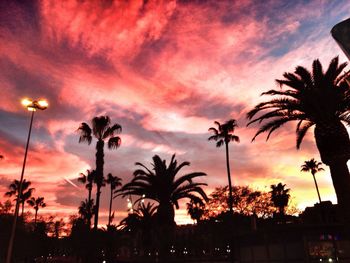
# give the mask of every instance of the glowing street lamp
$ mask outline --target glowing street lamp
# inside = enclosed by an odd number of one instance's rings
[[[16,228],[19,211],[20,199],[22,192],[22,186],[27,156],[33,121],[34,116],[34,112],[37,110],[44,110],[48,107],[48,103],[47,101],[42,99],[38,100],[33,100],[26,98],[21,101],[22,105],[29,109],[27,110],[32,112],[27,140],[25,151],[24,159],[22,169],[21,175],[19,183],[18,196],[16,200],[16,204],[13,224],[12,227],[11,234],[9,242],[7,254],[6,263],[11,263],[11,259],[12,255],[13,245],[15,237]]]

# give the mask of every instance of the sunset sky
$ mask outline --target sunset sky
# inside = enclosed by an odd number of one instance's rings
[[[81,122],[90,122],[93,116],[106,115],[123,127],[121,148],[105,152],[105,172],[121,177],[125,183],[131,179],[135,161],[150,165],[152,156],[157,154],[168,160],[175,152],[179,161],[190,161],[191,165],[182,172],[202,171],[206,173],[207,192],[227,183],[224,148],[216,148],[214,143],[207,141],[209,128],[215,120],[222,122],[232,118],[237,120],[239,126],[235,132],[241,139],[240,144],[232,143],[230,149],[233,185],[251,185],[261,190],[269,190],[270,184],[282,182],[292,189],[293,202],[301,209],[318,201],[311,174],[300,173],[300,165],[309,158],[320,159],[311,131],[306,137],[300,151],[295,148],[295,124],[288,125],[278,131],[266,143],[264,134],[251,144],[257,126],[246,127],[246,112],[262,99],[259,94],[276,86],[275,79],[280,78],[285,71],[293,71],[297,65],[311,66],[312,61],[318,57],[326,67],[332,57],[339,55],[341,61],[347,60],[329,33],[332,27],[337,23],[349,17],[350,1],[251,1],[136,1],[4,1],[0,2],[0,154],[5,156],[0,162],[0,201],[7,200],[3,196],[9,184],[20,176],[30,115],[19,103],[22,98],[46,98],[50,105],[47,110],[36,114],[25,176],[36,189],[34,196],[44,196],[48,206],[38,214],[51,213],[60,217],[76,214],[78,205],[87,195],[85,188],[76,181],[79,173],[95,167],[95,141],[90,145],[78,143],[77,128]],[[322,200],[336,201],[328,168],[317,175]],[[126,199],[116,199],[114,207],[117,211],[116,223],[126,215]],[[102,195],[101,223],[106,223],[109,191],[105,188]],[[178,223],[190,222],[185,210],[178,210],[176,219]]]

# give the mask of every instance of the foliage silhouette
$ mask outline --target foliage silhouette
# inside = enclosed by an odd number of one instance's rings
[[[266,192],[258,191],[253,189],[248,186],[233,186],[233,199],[234,211],[236,214],[247,215],[245,216],[255,215],[261,218],[267,218],[272,216],[275,209],[271,199],[270,193]],[[227,185],[223,187],[216,187],[213,192],[209,196],[209,200],[206,205],[204,219],[215,218],[223,213],[227,213],[229,209],[227,204],[227,200],[229,195],[229,190]]]
[[[105,182],[110,186],[110,196],[109,209],[108,226],[109,227],[110,227],[112,220],[112,210],[113,194],[116,188],[122,186],[122,182],[121,184],[122,179],[116,176],[114,176],[110,173],[109,173]]]
[[[290,193],[290,189],[285,189],[286,185],[286,184],[279,183],[276,185],[271,185],[271,190],[270,192],[271,196],[271,200],[276,208],[278,209],[280,217],[283,218],[285,215],[285,209],[288,205],[290,196],[289,191]]]
[[[204,202],[198,202],[193,200],[189,200],[191,201],[185,205],[187,205],[187,211],[191,218],[193,220],[198,224],[202,218],[205,212],[205,207]]]
[[[91,216],[93,213],[95,208],[94,204],[94,200],[93,199],[87,200],[89,199],[85,199],[85,200],[81,202],[80,206],[78,208],[78,212],[80,216],[84,223],[88,225],[90,229]]]
[[[347,165],[346,163],[350,156],[350,142],[348,133],[343,123],[350,124],[350,104],[349,87],[346,80],[350,73],[342,73],[347,64],[345,63],[339,64],[338,57],[334,57],[331,61],[325,73],[319,60],[314,60],[312,67],[312,72],[301,66],[296,67],[295,73],[283,73],[284,79],[275,81],[282,87],[289,87],[284,90],[272,90],[262,93],[262,95],[274,96],[271,100],[259,104],[246,115],[251,120],[248,124],[264,122],[255,135],[253,140],[261,133],[268,132],[267,141],[273,132],[285,124],[292,121],[297,121],[296,134],[296,146],[299,149],[305,135],[310,128],[315,125],[314,133],[316,144],[320,154],[322,162],[329,166],[333,183],[337,196],[338,202],[342,207],[344,211],[349,210],[350,200],[350,177]],[[254,117],[259,113],[262,113],[259,117]]]
[[[10,191],[6,192],[5,195],[5,196],[10,197],[14,196],[16,197],[15,200],[17,200],[18,196],[20,196],[20,203],[22,206],[22,210],[21,214],[23,217],[24,211],[24,207],[25,201],[29,199],[31,197],[32,193],[34,190],[34,188],[29,188],[31,184],[31,182],[24,179],[22,183],[22,193],[19,195],[19,189],[20,183],[18,180],[14,180],[9,186]]]
[[[167,165],[165,160],[162,160],[157,154],[153,158],[153,169],[151,170],[141,163],[135,163],[142,168],[134,171],[134,178],[128,183],[123,186],[122,192],[117,195],[124,195],[122,196],[135,195],[140,196],[140,199],[144,198],[154,200],[159,204],[158,206],[157,213],[158,223],[162,225],[175,225],[174,217],[175,215],[174,209],[174,205],[178,210],[179,206],[178,200],[186,198],[200,202],[203,200],[208,200],[206,194],[201,187],[208,184],[202,183],[196,183],[192,180],[197,177],[206,176],[206,174],[201,172],[195,172],[184,175],[178,178],[175,177],[183,167],[191,165],[189,162],[184,162],[178,165],[174,153],[168,166]]]
[[[80,177],[78,178],[78,182],[79,182],[86,185],[85,186],[88,191],[88,196],[87,203],[85,204],[90,204],[91,206],[91,208],[87,210],[90,214],[85,215],[88,217],[86,219],[89,226],[90,228],[91,226],[91,220],[93,213],[93,200],[91,197],[93,186],[93,182],[94,184],[96,174],[95,170],[88,170],[87,169],[86,174],[80,173]]]
[[[44,208],[46,207],[46,203],[44,201],[44,197],[36,197],[38,198],[31,197],[27,202],[30,206],[34,208],[35,212],[35,216],[34,221],[35,227],[37,223],[37,216],[39,208]]]
[[[313,177],[319,200],[320,204],[321,202],[321,197],[319,191],[318,185],[315,176],[315,174],[320,171],[324,171],[325,170],[321,167],[322,163],[317,161],[313,158],[309,160],[304,162],[304,163],[301,167],[301,171],[306,172],[311,172],[311,173]]]
[[[116,149],[120,146],[121,142],[120,137],[114,134],[121,132],[122,128],[119,124],[115,124],[111,125],[111,119],[107,116],[100,116],[92,118],[92,128],[86,123],[81,123],[78,129],[79,134],[80,132],[79,142],[85,142],[90,144],[93,136],[97,139],[96,148],[96,174],[95,178],[96,188],[96,205],[94,221],[94,229],[97,230],[99,209],[100,201],[101,189],[104,183],[104,176],[103,172],[104,162],[104,146],[105,140],[108,140],[107,144],[109,149]]]
[[[215,140],[216,142],[216,146],[218,147],[222,147],[220,146],[225,145],[226,155],[226,162],[228,181],[229,190],[229,194],[228,203],[231,214],[233,215],[233,211],[232,186],[230,170],[229,155],[229,150],[228,145],[231,141],[235,142],[239,142],[239,137],[233,134],[235,129],[237,126],[236,120],[232,119],[223,124],[218,123],[217,121],[213,122],[217,125],[217,129],[213,127],[209,128],[209,131],[215,133],[207,139],[210,140]]]

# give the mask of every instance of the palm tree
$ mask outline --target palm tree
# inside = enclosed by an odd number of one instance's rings
[[[35,217],[34,222],[35,226],[37,221],[37,216],[39,208],[42,207],[40,208],[44,208],[46,207],[46,203],[44,201],[44,197],[39,197],[37,198],[31,197],[27,202],[30,206],[34,208],[35,212]]]
[[[86,174],[80,173],[80,177],[78,178],[78,182],[79,182],[86,185],[85,186],[88,191],[88,198],[87,200],[91,201],[91,196],[93,185],[95,178],[95,174],[96,174],[95,170],[88,170],[87,169]]]
[[[197,223],[199,222],[204,214],[205,210],[204,210],[205,208],[204,203],[199,203],[193,200],[190,201],[190,202],[186,204],[187,206],[187,211],[191,218],[193,220]]]
[[[178,178],[175,178],[182,167],[189,166],[190,162],[184,162],[178,165],[174,154],[171,159],[170,163],[167,167],[166,161],[161,159],[157,154],[153,158],[153,169],[151,170],[141,163],[135,163],[142,168],[134,171],[134,178],[128,183],[123,186],[122,191],[119,195],[123,195],[123,197],[130,195],[135,195],[140,196],[140,200],[144,198],[151,199],[158,203],[157,216],[159,225],[170,226],[175,224],[174,217],[175,216],[174,207],[179,208],[179,200],[185,198],[203,203],[202,198],[206,200],[208,199],[205,193],[201,187],[208,184],[202,183],[194,183],[192,179],[202,176],[206,176],[206,174],[201,172],[195,172],[184,175]]]
[[[104,168],[104,141],[108,139],[108,143],[107,144],[109,149],[116,149],[120,146],[121,142],[121,138],[114,134],[121,132],[122,128],[119,124],[115,124],[111,125],[110,117],[106,116],[101,116],[99,117],[94,117],[92,120],[92,130],[87,123],[81,123],[78,129],[78,131],[80,134],[79,142],[86,142],[90,144],[92,140],[92,135],[97,139],[96,148],[96,174],[95,178],[96,188],[96,205],[94,223],[94,229],[97,230],[98,222],[99,207],[100,201],[101,189],[104,183],[103,166]]]
[[[323,72],[322,66],[319,60],[314,61],[312,67],[312,72],[301,66],[297,66],[294,73],[284,73],[284,79],[275,81],[282,87],[287,86],[287,90],[271,90],[262,94],[273,96],[273,99],[259,104],[247,114],[248,119],[252,120],[247,125],[257,122],[265,122],[259,129],[255,135],[253,140],[261,133],[268,132],[267,140],[270,137],[271,133],[285,124],[292,121],[297,121],[296,134],[296,145],[298,150],[305,135],[310,128],[315,125],[314,133],[316,144],[320,154],[322,162],[329,166],[333,183],[337,196],[338,202],[342,207],[345,212],[350,204],[350,177],[348,168],[346,163],[350,156],[350,142],[348,133],[343,123],[350,124],[349,95],[349,87],[345,79],[350,74],[346,73],[341,74],[347,64],[343,63],[339,65],[337,56],[331,60],[327,71]],[[256,113],[262,113],[259,117],[255,117]]]
[[[303,165],[301,167],[302,169],[300,170],[304,172],[308,172],[310,171],[313,177],[319,200],[320,204],[321,203],[321,199],[319,191],[317,182],[315,176],[316,173],[320,171],[324,171],[325,170],[321,167],[322,163],[317,161],[313,158],[308,161],[305,161]]]
[[[94,201],[92,198],[91,200],[85,199],[85,200],[81,202],[80,206],[78,208],[78,212],[81,218],[85,223],[86,224],[90,227],[91,215],[93,214],[94,208]]]
[[[289,193],[290,189],[285,189],[286,184],[279,183],[276,185],[271,185],[271,190],[270,192],[271,196],[271,200],[276,208],[279,210],[279,214],[282,216],[286,215],[285,214],[285,209],[287,206],[289,201],[290,195]]]
[[[207,139],[210,140],[215,140],[217,145],[215,146],[220,147],[225,144],[226,156],[226,162],[228,179],[229,193],[228,203],[231,215],[233,215],[233,209],[232,188],[231,177],[230,173],[229,154],[229,150],[228,145],[231,141],[235,142],[239,142],[239,137],[233,134],[235,129],[237,126],[236,120],[232,119],[223,124],[218,123],[217,121],[213,122],[218,126],[218,129],[217,129],[213,127],[209,128],[209,131],[213,132],[214,134]]]
[[[24,211],[24,207],[25,201],[29,199],[31,197],[32,193],[34,190],[34,188],[29,188],[31,184],[31,182],[24,179],[22,182],[22,193],[19,195],[19,193],[20,183],[18,180],[14,180],[9,186],[10,191],[6,192],[5,195],[5,196],[10,197],[14,196],[17,198],[14,200],[17,200],[18,196],[19,196],[21,205],[22,205],[22,210],[21,214],[23,217]]]
[[[94,181],[95,183],[95,177],[96,173],[95,170],[87,170],[86,173],[86,175],[82,173],[80,173],[80,177],[78,178],[78,182],[85,184],[85,186],[88,191],[88,197],[87,202],[93,206],[93,200],[91,197],[93,186]],[[91,212],[91,214],[87,214],[87,218],[89,229],[91,226],[91,219],[93,214],[93,210],[89,208],[88,212]]]
[[[156,214],[158,206],[155,205],[148,202],[146,205],[142,202],[136,210],[135,210],[125,218],[121,221],[119,226],[124,230],[130,231],[134,229],[139,229],[144,231],[149,230],[152,228]]]
[[[109,173],[105,182],[109,185],[110,185],[110,195],[109,212],[108,222],[108,226],[109,228],[112,220],[112,206],[113,196],[114,190],[118,187],[122,185],[121,180],[122,182],[122,179],[116,176],[114,176],[110,173]]]

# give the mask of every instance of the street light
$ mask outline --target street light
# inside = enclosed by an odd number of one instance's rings
[[[42,99],[38,100],[33,100],[26,98],[21,101],[22,105],[29,109],[27,110],[32,112],[27,140],[25,151],[24,159],[22,169],[21,175],[19,183],[18,196],[16,201],[16,205],[15,210],[14,219],[12,227],[11,234],[9,242],[7,254],[6,263],[11,263],[12,252],[13,250],[13,245],[15,237],[16,228],[18,216],[19,212],[20,198],[22,194],[22,185],[27,156],[32,127],[33,120],[34,116],[34,112],[37,110],[44,110],[48,107],[48,103],[47,101]]]

